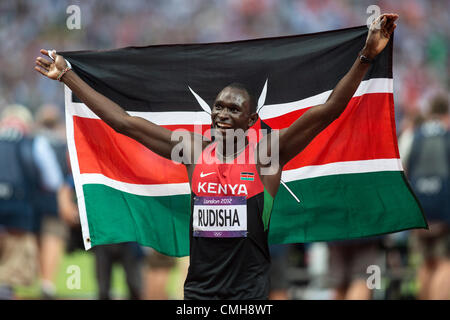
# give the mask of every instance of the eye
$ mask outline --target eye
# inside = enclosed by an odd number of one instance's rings
[[[232,108],[231,111],[233,113],[238,113],[239,111],[240,110],[236,108]]]
[[[223,107],[219,104],[218,104],[213,107],[217,110],[221,110],[222,108]]]

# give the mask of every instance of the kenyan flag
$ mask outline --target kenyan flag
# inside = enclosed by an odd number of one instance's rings
[[[94,88],[120,105],[132,115],[140,116],[171,130],[182,128],[193,131],[196,124],[205,132],[210,126],[210,107],[219,91],[229,83],[238,82],[247,85],[257,98],[260,118],[254,128],[281,129],[287,127],[310,108],[324,103],[338,82],[350,68],[365,42],[367,31],[366,26],[313,34],[223,43],[132,47],[107,51],[83,51],[62,53],[71,63],[75,72]],[[270,222],[269,241],[273,243],[293,243],[356,238],[427,226],[423,213],[405,178],[398,153],[394,117],[391,41],[372,66],[343,114],[313,140],[309,146],[285,166]],[[185,167],[160,157],[133,140],[112,130],[65,88],[68,142],[86,249],[101,244],[135,241],[169,255],[182,256],[189,254],[190,191]],[[240,179],[253,179],[243,172]]]
[[[254,173],[248,172],[241,172],[240,175],[240,180],[254,181]]]

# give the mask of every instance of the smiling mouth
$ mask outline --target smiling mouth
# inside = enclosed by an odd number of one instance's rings
[[[216,123],[216,127],[220,129],[232,129],[232,126],[230,124],[220,123]]]

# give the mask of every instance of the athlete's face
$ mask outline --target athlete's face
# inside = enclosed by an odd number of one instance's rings
[[[224,136],[227,129],[241,129],[245,131],[257,121],[257,113],[251,113],[250,106],[250,97],[246,91],[238,88],[225,87],[218,95],[214,103],[211,115],[212,119],[213,128],[219,130]]]

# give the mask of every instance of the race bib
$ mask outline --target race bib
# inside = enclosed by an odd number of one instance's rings
[[[231,196],[211,197],[202,197],[194,196],[193,223],[193,237],[223,238],[242,237],[247,237],[247,208],[246,197]]]

